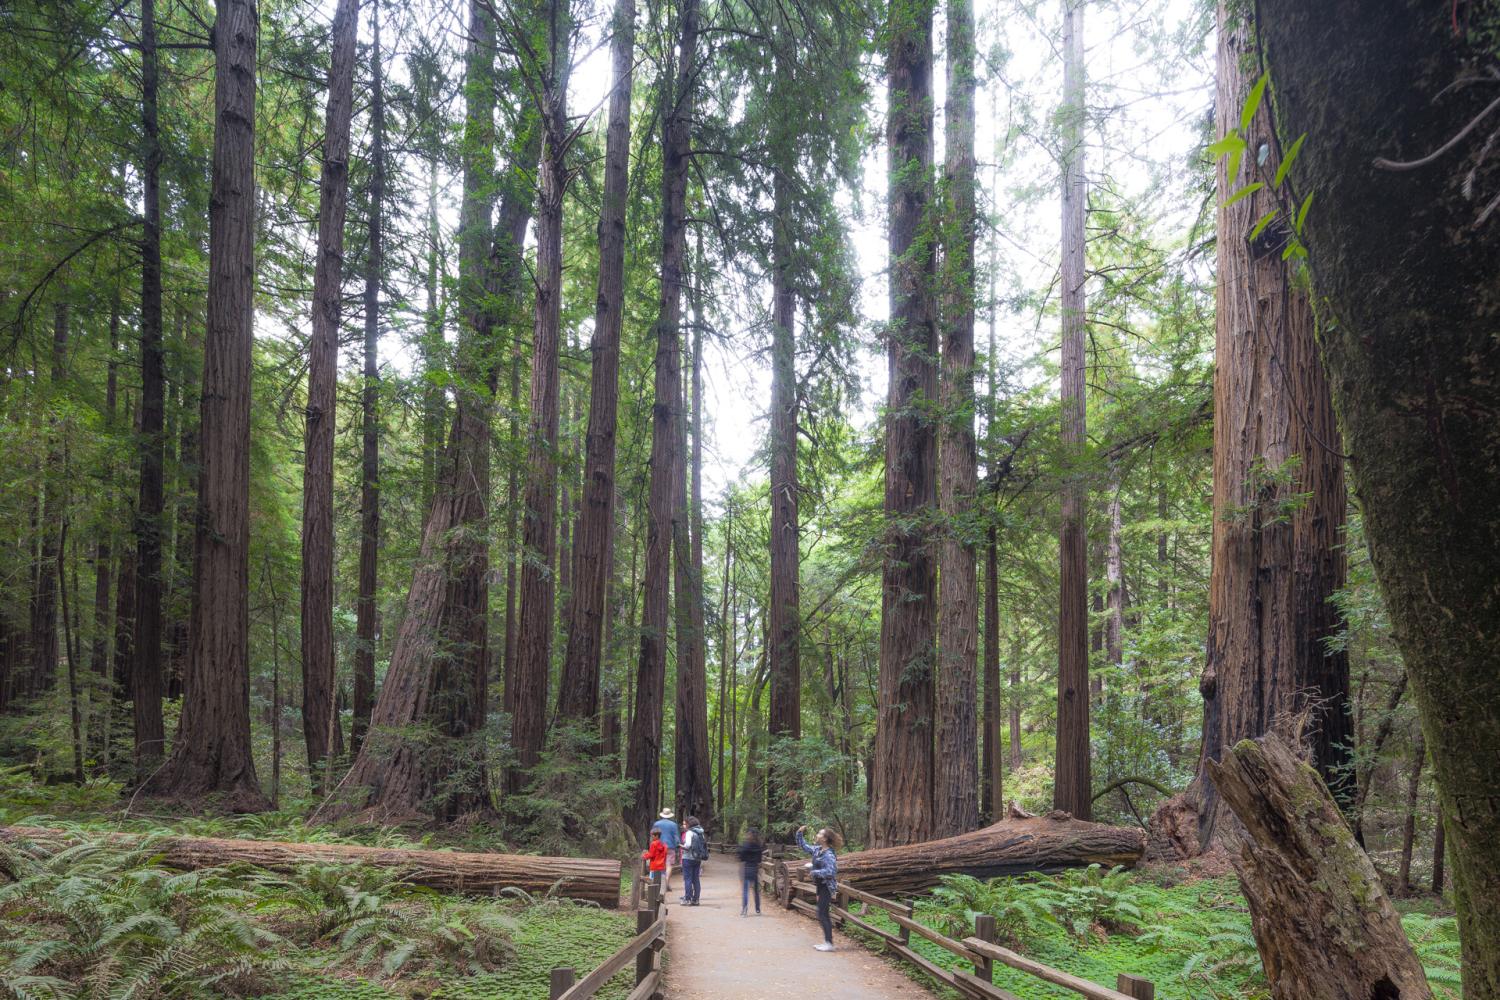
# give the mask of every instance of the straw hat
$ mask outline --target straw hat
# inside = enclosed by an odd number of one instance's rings
[[[668,808],[663,808],[659,814],[660,818],[665,819],[672,819],[674,814],[672,809]]]

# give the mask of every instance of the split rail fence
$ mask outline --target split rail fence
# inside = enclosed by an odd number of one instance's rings
[[[883,948],[972,1000],[1018,1000],[1013,994],[993,984],[994,967],[1001,964],[1081,995],[1088,1000],[1155,1000],[1155,986],[1151,981],[1124,973],[1117,974],[1116,988],[1111,989],[1026,957],[996,943],[996,924],[994,916],[980,913],[975,919],[974,934],[959,942],[915,920],[913,908],[840,882],[831,914],[838,923],[852,925],[881,942]],[[764,856],[760,870],[762,884],[784,907],[816,918],[816,888],[809,882],[797,878],[785,858],[775,856],[774,849]],[[912,946],[913,934],[947,951],[973,966],[973,972],[946,969],[917,952]],[[873,925],[866,919],[871,908],[883,911],[899,930],[893,932]],[[734,845],[715,845],[715,849],[728,853],[735,851]]]
[[[662,906],[660,883],[651,882],[642,894],[642,871],[633,881],[631,908],[636,912],[637,932],[634,937],[591,972],[579,980],[576,970],[570,967],[558,967],[551,970],[549,997],[553,1000],[589,1000],[613,978],[634,961],[635,965],[635,986],[627,1000],[659,1000],[663,997],[661,980],[663,954],[666,944],[666,912]]]

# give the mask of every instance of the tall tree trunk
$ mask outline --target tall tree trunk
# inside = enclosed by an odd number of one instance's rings
[[[615,464],[620,344],[624,297],[624,265],[636,8],[634,0],[616,0],[613,18],[611,48],[614,87],[610,95],[604,169],[604,184],[598,228],[599,270],[591,351],[591,386],[580,511],[573,539],[572,607],[559,690],[558,718],[597,727],[609,562],[615,514]]]
[[[313,795],[322,795],[333,728],[335,671],[333,633],[333,461],[340,310],[342,296],[344,223],[346,219],[354,65],[358,19],[358,0],[339,0],[331,31],[331,56],[320,184],[318,241],[314,275],[312,327],[309,352],[304,471],[301,582],[302,722]]]
[[[429,510],[433,499],[439,462],[445,435],[446,402],[441,382],[444,339],[443,309],[439,294],[439,281],[441,250],[441,234],[438,210],[438,174],[441,152],[435,139],[427,151],[427,250],[425,279],[425,325],[422,349],[424,380],[423,386],[422,453],[423,457],[422,510]],[[433,81],[417,89],[419,114],[425,119],[434,117],[435,113],[428,95],[429,88],[437,86],[435,72]],[[384,101],[378,90],[373,99]]]
[[[40,512],[38,561],[34,568],[35,583],[31,628],[31,660],[25,693],[32,696],[49,691],[55,686],[59,666],[58,629],[59,600],[66,586],[61,570],[63,531],[67,518],[67,472],[65,467],[68,430],[61,415],[65,408],[70,310],[67,302],[60,301],[54,304],[51,354],[49,415],[46,433],[47,453],[41,475],[42,497]]]
[[[1123,578],[1122,511],[1121,484],[1117,475],[1114,483],[1108,508],[1109,528],[1106,559],[1106,578],[1107,582],[1106,609],[1107,613],[1104,624],[1104,645],[1108,662],[1117,667],[1123,663],[1123,616],[1125,596]]]
[[[690,421],[685,397],[689,384],[702,388],[698,371],[701,342],[702,315],[697,274],[690,289],[693,323],[691,379],[684,379],[681,386],[683,418],[678,421],[678,437],[675,511],[673,530],[675,575],[677,656],[675,768],[675,795],[684,812],[712,826],[712,777],[708,748],[707,689],[702,582],[702,550],[695,498],[701,490],[698,467],[702,457],[697,442],[701,411],[696,397],[692,404]],[[693,423],[694,443],[690,454],[687,444],[688,423]],[[695,260],[701,268],[701,246]]]
[[[104,508],[105,514],[99,526],[94,555],[95,589],[93,633],[90,656],[90,671],[93,675],[93,687],[102,697],[103,707],[92,713],[91,728],[96,734],[94,752],[102,762],[108,759],[113,684],[110,676],[109,651],[111,632],[111,604],[114,526],[119,512],[115,509],[117,476],[114,460],[106,459]],[[109,333],[110,347],[106,378],[104,428],[107,435],[115,435],[118,394],[118,365],[120,302],[117,292],[111,302]]]
[[[657,323],[647,533],[635,707],[627,750],[626,778],[637,782],[625,815],[627,825],[638,834],[646,830],[659,808],[659,781],[674,506],[681,374],[680,327],[686,232],[685,205],[689,166],[693,96],[696,82],[699,0],[680,0],[677,64],[664,83],[661,276]]]
[[[937,426],[925,409],[937,396],[938,335],[932,288],[935,274],[931,210],[933,157],[932,64],[932,3],[928,0],[891,6],[886,68],[891,103],[887,114],[889,259],[891,267],[888,358],[889,380],[885,458],[886,549],[883,563],[879,698],[875,755],[880,763],[872,789],[871,844],[878,848],[929,839],[933,830],[933,737],[936,583],[931,524],[937,501]]]
[[[979,826],[978,724],[976,719],[978,656],[978,610],[973,511],[978,480],[974,431],[974,257],[976,237],[974,127],[975,81],[972,0],[947,0],[947,102],[945,110],[945,216],[943,220],[941,441],[939,497],[944,526],[940,559],[939,647],[934,800],[934,836],[945,837],[969,832]]]
[[[154,0],[141,0],[143,76],[142,103],[143,149],[142,177],[143,195],[142,286],[140,333],[142,379],[139,437],[139,493],[135,524],[135,568],[131,680],[136,778],[142,781],[164,754],[165,740],[161,706],[163,684],[161,657],[162,612],[161,583],[161,544],[163,507],[164,397],[161,237],[159,177],[162,156],[158,125],[158,62]],[[245,190],[244,197],[253,201],[253,191]]]
[[[1084,127],[1086,112],[1082,0],[1063,0],[1064,94],[1060,112],[1062,135],[1062,248],[1061,283],[1062,351],[1061,380],[1062,424],[1060,440],[1065,462],[1061,515],[1059,649],[1054,807],[1085,821],[1091,818],[1091,775],[1089,719],[1088,582],[1085,516],[1087,489],[1080,467],[1086,440],[1085,370],[1086,302]]]
[[[379,430],[378,410],[379,372],[380,291],[383,263],[384,132],[385,128],[380,32],[380,0],[372,0],[372,65],[371,126],[372,131],[369,241],[364,290],[365,325],[362,397],[361,528],[356,613],[356,643],[353,674],[353,711],[350,746],[356,755],[363,741],[373,707],[376,648],[378,565],[380,535]],[[428,306],[433,306],[430,289]]]
[[[1258,219],[1278,203],[1270,185],[1281,158],[1267,103],[1262,105],[1245,134],[1250,149],[1234,177],[1222,163],[1218,173],[1219,192],[1214,447],[1214,511],[1207,658],[1200,686],[1204,699],[1202,761],[1218,760],[1225,748],[1268,731],[1277,715],[1308,710],[1314,764],[1337,794],[1349,740],[1347,657],[1326,647],[1339,624],[1329,598],[1344,582],[1343,556],[1338,546],[1345,505],[1338,431],[1332,418],[1329,384],[1319,360],[1312,305],[1279,252],[1287,231],[1272,225],[1272,241],[1247,239]],[[1222,3],[1219,9],[1217,128],[1222,135],[1238,127],[1245,98],[1254,82],[1254,43],[1249,27]],[[1200,762],[1200,844],[1205,848],[1216,838],[1221,809],[1216,789],[1201,779],[1205,764]],[[1267,187],[1230,205],[1224,203],[1239,188],[1260,180]],[[1263,164],[1252,151],[1269,148]]]
[[[1419,732],[1412,746],[1411,770],[1408,781],[1401,853],[1398,872],[1396,895],[1401,896],[1411,895],[1410,873],[1416,832],[1417,807],[1420,789],[1421,775],[1426,759],[1425,741]]]
[[[269,805],[256,780],[249,719],[248,602],[250,402],[254,266],[254,131],[257,12],[253,0],[219,0],[216,19],[215,128],[210,215],[208,320],[201,408],[202,465],[195,573],[200,595],[191,626],[193,653],[189,662],[179,728],[170,759],[143,784],[147,794],[186,800],[212,795],[229,811],[256,811]],[[146,657],[138,649],[137,664]]]
[[[538,761],[545,740],[546,692],[551,666],[556,595],[553,568],[557,552],[557,462],[560,402],[559,356],[561,329],[563,197],[567,182],[566,150],[568,135],[566,91],[568,77],[570,22],[565,0],[549,0],[546,51],[541,89],[543,144],[537,222],[536,294],[528,437],[528,453],[522,541],[525,558],[521,561],[518,650],[514,676],[512,738],[517,766],[507,773],[506,788],[511,795],[521,790],[526,774]]]
[[[998,567],[997,530],[992,524],[987,531],[984,625],[984,661],[983,666],[984,714],[983,799],[981,811],[985,820],[995,822],[1003,811],[1003,791],[1004,757],[1001,732],[1001,715],[1002,693],[1000,685]]]
[[[799,405],[796,366],[796,299],[792,273],[796,219],[793,195],[797,168],[795,134],[778,137],[773,189],[771,396],[770,541],[769,665],[770,693],[768,726],[771,737],[797,739],[801,737],[799,487],[797,460]],[[774,787],[779,778],[796,779],[789,769],[770,769],[769,821],[778,827],[791,824],[799,813],[796,788]],[[794,54],[777,52],[774,85],[784,94],[790,90]],[[791,31],[783,32],[781,45],[794,45]]]
[[[1435,826],[1432,859],[1432,871],[1431,888],[1432,892],[1439,895],[1443,893],[1445,884],[1445,826],[1441,811],[1435,818]]]
[[[726,503],[723,525],[724,545],[724,558],[720,608],[720,615],[718,696],[715,715],[715,725],[717,730],[716,757],[715,813],[722,816],[725,805],[725,748],[727,699],[729,695],[728,676],[733,658],[731,623],[730,584],[734,563],[733,536],[734,511],[731,504]]]

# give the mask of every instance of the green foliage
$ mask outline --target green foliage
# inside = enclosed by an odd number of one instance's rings
[[[966,874],[943,875],[940,885],[932,890],[931,895],[917,902],[918,917],[951,937],[960,938],[972,933],[975,917],[983,912],[995,917],[997,933],[1001,941],[1013,946],[1019,946],[1043,933],[1048,923],[1055,923],[1055,918],[1034,885],[1024,880],[1001,878],[982,881]]]
[[[633,783],[620,777],[619,761],[612,757],[601,757],[592,751],[593,738],[585,728],[558,725],[548,733],[548,743],[535,766],[523,794],[504,799],[510,829],[520,841],[544,854],[597,854],[609,847],[617,854],[629,849],[627,833],[619,820]]]

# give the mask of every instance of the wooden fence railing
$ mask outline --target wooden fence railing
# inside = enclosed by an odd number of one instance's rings
[[[650,878],[643,866],[633,881],[632,903],[637,919],[637,933],[630,941],[580,980],[572,967],[558,967],[551,969],[550,1000],[586,1000],[593,997],[611,979],[635,961],[635,986],[627,1000],[662,1000],[661,981],[662,953],[666,944],[666,914],[662,907],[660,882],[650,882],[642,896],[643,877]]]

